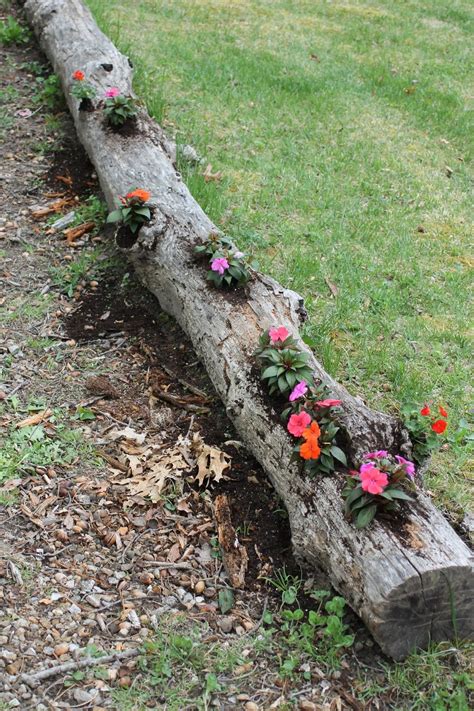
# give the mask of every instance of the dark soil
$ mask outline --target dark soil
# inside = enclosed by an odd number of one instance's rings
[[[94,168],[82,146],[78,142],[75,137],[69,134],[65,134],[60,146],[49,156],[48,168],[43,178],[45,185],[55,191],[68,189],[76,196],[82,199],[97,192],[99,186]]]
[[[109,123],[107,119],[104,120],[104,126],[107,131],[121,136],[122,137],[137,137],[141,135],[141,133],[136,116],[135,118],[131,118],[125,121],[123,125],[119,126],[115,126]]]

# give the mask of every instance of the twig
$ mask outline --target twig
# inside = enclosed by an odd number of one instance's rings
[[[210,413],[210,409],[206,407],[201,406],[185,402],[179,398],[163,392],[153,388],[153,395],[159,399],[163,400],[179,408],[192,412],[202,414],[206,414]]]
[[[27,381],[25,380],[19,384],[14,388],[13,388],[7,396],[7,399],[10,398],[17,392],[25,385]]]
[[[57,675],[66,673],[87,667],[134,657],[139,655],[140,651],[137,649],[130,649],[123,652],[118,652],[103,656],[97,657],[88,657],[81,660],[68,662],[48,668],[32,674],[23,673],[13,678],[12,683],[22,682],[33,688],[44,680]]]
[[[145,567],[153,567],[159,569],[167,569],[190,570],[194,570],[193,566],[188,563],[178,563],[180,562],[175,563],[167,562],[146,562],[142,564]]]
[[[96,452],[100,457],[111,465],[115,469],[117,469],[125,473],[129,470],[127,466],[120,462],[120,461],[109,455],[102,450],[97,447]]]
[[[185,380],[179,377],[174,371],[163,364],[160,364],[160,368],[166,372],[169,376],[175,379],[188,390],[201,398],[207,402],[211,399],[208,394],[203,391],[197,387]]]

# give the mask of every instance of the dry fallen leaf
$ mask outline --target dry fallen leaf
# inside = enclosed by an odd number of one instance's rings
[[[119,439],[124,439],[128,440],[137,444],[143,444],[146,437],[145,433],[139,434],[134,429],[128,426],[120,430],[118,428],[114,428],[108,432],[106,436],[108,440],[115,441]]]
[[[205,182],[215,181],[217,182],[221,180],[222,176],[222,172],[220,171],[212,172],[212,165],[208,164],[202,174],[204,178]]]
[[[338,295],[339,291],[338,287],[332,282],[329,279],[325,278],[325,281],[333,297],[335,297]]]
[[[208,478],[208,483],[212,480],[218,482],[223,478],[223,474],[226,469],[230,467],[231,462],[231,458],[226,454],[217,448],[205,444],[198,432],[193,435],[192,449],[197,457],[198,473],[195,478],[201,487]]]
[[[156,452],[152,446],[147,450],[142,458],[127,455],[133,473],[132,478],[122,480],[121,484],[127,484],[132,495],[148,497],[155,503],[159,500],[162,492],[167,482],[179,480],[184,472],[190,469],[178,446],[163,451],[160,447]],[[133,467],[130,460],[134,460]]]
[[[178,543],[174,543],[169,550],[167,557],[167,561],[174,563],[178,560],[179,560],[181,554],[180,551],[180,547]]]
[[[52,415],[52,411],[49,409],[36,413],[28,417],[20,422],[16,424],[16,428],[22,428],[36,425],[42,422],[48,418]]]

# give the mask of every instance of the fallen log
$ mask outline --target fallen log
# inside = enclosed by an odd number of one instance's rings
[[[326,571],[330,581],[367,625],[384,652],[399,660],[418,647],[426,647],[430,641],[473,636],[473,569],[469,550],[422,492],[415,503],[408,505],[407,521],[398,528],[376,519],[369,529],[357,530],[344,518],[339,476],[309,480],[291,458],[292,442],[262,393],[262,386],[253,373],[253,353],[263,330],[275,325],[284,325],[298,338],[302,350],[310,351],[297,334],[304,312],[302,297],[259,273],[238,296],[208,287],[204,269],[193,259],[194,246],[217,230],[183,183],[172,162],[173,149],[160,128],[141,111],[135,135],[122,136],[105,127],[102,111],[81,112],[70,93],[72,72],[80,68],[102,96],[106,88],[116,85],[123,94],[131,93],[132,70],[129,62],[100,30],[80,0],[27,0],[24,9],[62,84],[80,138],[96,170],[110,209],[117,195],[139,186],[152,192],[153,222],[141,229],[135,243],[126,251],[143,283],[156,295],[163,309],[175,317],[192,342],[245,445],[260,462],[288,510],[295,556],[305,565]],[[356,464],[368,450],[381,449],[410,454],[409,439],[397,419],[367,408],[359,397],[354,397],[329,376],[311,353],[309,362],[316,376],[329,386],[331,396],[343,401],[342,427],[346,452]]]

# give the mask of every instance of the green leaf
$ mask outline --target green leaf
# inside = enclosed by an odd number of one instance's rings
[[[361,529],[369,525],[374,518],[376,514],[377,510],[377,504],[370,504],[361,509],[357,515],[355,524],[357,528]]]
[[[409,501],[413,501],[413,498],[411,497],[403,491],[399,489],[393,489],[391,490],[385,491],[384,494],[388,493],[390,494],[392,499],[397,499]]]
[[[93,411],[89,409],[82,406],[78,406],[76,409],[76,414],[79,420],[83,421],[94,420],[96,419],[96,416]]]
[[[111,212],[108,216],[106,222],[109,223],[117,222],[122,220],[122,210],[118,209]]]
[[[365,494],[361,499],[354,502],[352,506],[351,505],[351,510],[353,513],[358,510],[372,501],[373,501],[372,495],[368,494]]]
[[[277,366],[273,365],[266,368],[263,372],[261,377],[264,379],[278,375],[278,370]]]
[[[133,210],[136,215],[138,215],[143,216],[149,219],[151,215],[150,210],[148,207],[137,207]]]
[[[234,279],[239,280],[241,279],[241,273],[240,269],[231,266],[228,268],[228,272]]]
[[[222,613],[225,614],[233,608],[234,604],[234,596],[233,591],[229,588],[225,588],[219,591],[218,600],[219,607]]]
[[[308,614],[308,621],[312,626],[316,626],[320,625],[324,623],[324,617],[321,615],[312,610],[310,610]]]
[[[349,506],[358,499],[364,495],[363,491],[359,485],[354,488],[349,494],[346,499],[346,502]]]
[[[333,457],[346,466],[347,466],[347,459],[345,454],[339,447],[335,446],[331,446],[330,451],[333,456]]]

